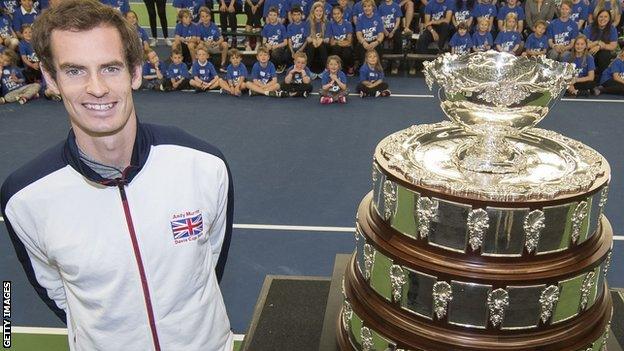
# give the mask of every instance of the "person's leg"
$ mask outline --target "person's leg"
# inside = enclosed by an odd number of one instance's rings
[[[152,38],[156,39],[157,37],[157,33],[156,12],[156,7],[155,0],[143,0],[144,3],[146,7],[148,14],[149,21],[152,37]]]
[[[417,51],[421,53],[425,52],[427,51],[429,46],[433,40],[433,36],[429,30],[424,29],[421,33],[418,39],[417,44]]]
[[[594,87],[596,87],[596,83],[593,81],[586,81],[588,82],[584,82],[576,83],[574,85],[575,89],[579,90],[580,91],[589,91],[593,90]]]
[[[168,26],[166,14],[166,0],[155,0],[156,2],[156,6],[158,15],[163,33],[163,38],[168,39],[169,38],[168,33]]]
[[[603,93],[612,94],[624,95],[624,84],[617,82],[611,78],[607,81],[602,84],[602,88],[599,90]]]
[[[443,50],[448,39],[450,33],[451,27],[448,23],[443,23],[436,26],[436,33],[437,31],[439,37],[438,44],[440,50]]]
[[[595,73],[596,77],[599,79],[603,71],[607,68],[610,63],[612,58],[612,54],[610,51],[604,50],[600,50],[594,55],[596,68]]]
[[[324,67],[325,63],[327,62],[328,54],[328,45],[324,43],[322,43],[317,49],[318,56],[318,60],[320,64],[320,67]]]
[[[403,32],[406,33],[410,33],[412,32],[411,27],[414,14],[414,2],[411,0],[402,0],[400,3],[401,6],[404,14],[405,15],[403,20],[404,22]]]

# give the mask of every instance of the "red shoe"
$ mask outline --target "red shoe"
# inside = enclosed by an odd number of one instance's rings
[[[320,103],[323,104],[331,104],[332,102],[332,98],[327,96],[322,96],[320,99]]]
[[[342,104],[346,104],[347,102],[346,96],[340,96],[338,100],[338,102]]]

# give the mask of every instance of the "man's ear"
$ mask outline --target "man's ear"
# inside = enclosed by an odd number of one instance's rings
[[[61,95],[55,80],[47,70],[42,63],[41,65],[40,63],[40,68],[48,89],[50,89],[53,93],[57,95]]]
[[[133,72],[131,72],[131,86],[133,90],[137,90],[141,87],[142,79],[142,67],[141,65],[137,65],[136,67],[135,65]]]

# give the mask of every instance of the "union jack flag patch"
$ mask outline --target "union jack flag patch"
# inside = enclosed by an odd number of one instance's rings
[[[203,220],[200,211],[196,211],[194,212],[187,212],[183,215],[176,215],[171,222],[171,226],[174,240],[176,244],[183,242],[196,240],[203,232]]]

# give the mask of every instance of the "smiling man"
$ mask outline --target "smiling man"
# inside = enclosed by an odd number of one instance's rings
[[[231,235],[233,200],[232,180],[225,159],[216,148],[177,129],[138,123],[131,91],[141,84],[142,48],[134,29],[126,23],[118,12],[93,0],[68,0],[42,14],[34,26],[34,47],[41,60],[43,73],[50,88],[62,95],[71,127],[68,138],[13,173],[1,187],[0,204],[13,245],[30,282],[47,305],[67,324],[70,350],[232,350],[232,334],[218,283],[222,275]]]

